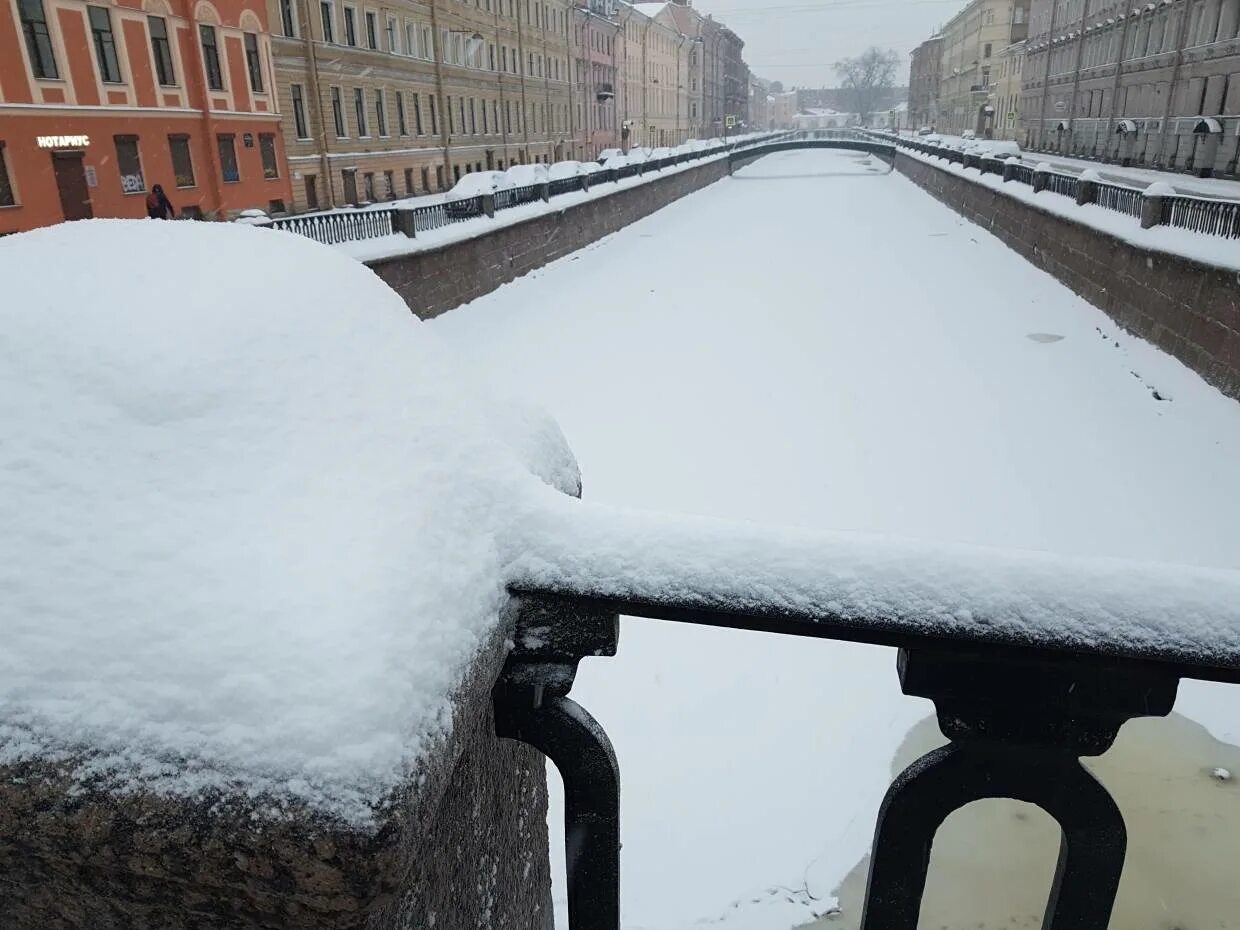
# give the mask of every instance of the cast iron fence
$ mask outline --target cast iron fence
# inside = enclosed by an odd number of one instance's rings
[[[1103,208],[1139,218],[1141,214],[1142,192],[1138,189],[1107,183],[1095,182],[1095,197],[1094,202]]]
[[[587,182],[585,176],[576,176],[549,181],[549,196],[556,196],[567,193],[584,189]]]
[[[297,216],[270,220],[268,225],[272,228],[294,232],[328,245],[350,241],[356,241],[392,235],[395,231],[395,209],[363,210]]]
[[[983,798],[1013,798],[1041,806],[1061,827],[1061,849],[1046,908],[1045,930],[1106,930],[1127,851],[1124,817],[1106,788],[1080,764],[1080,757],[1105,753],[1126,720],[1170,713],[1181,677],[1240,683],[1240,654],[1181,644],[1090,646],[1073,628],[1072,607],[1026,600],[1028,616],[1066,611],[1063,633],[1032,639],[977,610],[960,622],[944,622],[944,616],[963,616],[957,606],[923,604],[909,615],[858,617],[829,602],[795,608],[777,592],[754,592],[741,603],[678,581],[659,597],[607,590],[526,587],[514,591],[519,603],[513,649],[493,692],[497,735],[532,744],[555,764],[563,779],[569,930],[619,930],[619,768],[613,748],[598,721],[568,697],[581,658],[615,655],[622,615],[708,626],[898,647],[897,668],[902,692],[933,700],[947,745],[918,759],[893,781],[877,815],[860,930],[916,930],[934,834],[949,813]],[[1191,625],[1195,608],[1186,594],[1182,619]]]
[[[496,210],[506,209],[539,200],[541,196],[540,185],[536,184],[496,191],[494,197]]]
[[[1045,177],[1043,182],[1045,190],[1073,198],[1077,197],[1079,189],[1079,181],[1076,177],[1051,171],[1042,173]]]
[[[1206,234],[1231,238],[1240,238],[1240,202],[1218,200],[1181,195],[1164,197],[1162,207],[1162,224]]]

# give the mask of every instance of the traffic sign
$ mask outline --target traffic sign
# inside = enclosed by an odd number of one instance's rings
[[[725,119],[725,124],[726,128],[730,129],[735,127],[736,123],[736,117],[733,115],[728,115]]]

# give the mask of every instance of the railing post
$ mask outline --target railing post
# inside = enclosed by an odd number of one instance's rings
[[[393,223],[395,231],[403,234],[408,237],[413,238],[416,236],[415,227],[415,211],[413,208],[401,207],[397,207],[394,214]]]
[[[590,174],[582,174],[580,177],[580,187],[583,192],[588,192],[590,184]]]
[[[1004,183],[1014,180],[1016,166],[1021,162],[1016,156],[1009,156],[1004,163],[1002,174]]]
[[[1046,188],[1047,177],[1051,170],[1051,164],[1044,162],[1040,162],[1034,169],[1032,184],[1032,189],[1034,193],[1040,192]]]
[[[481,197],[482,210],[488,218],[494,218],[496,209],[495,204],[495,198],[494,194],[482,194]]]
[[[548,182],[543,182],[536,185],[538,186],[540,199],[544,202],[549,202],[550,198],[550,186]]]
[[[1150,228],[1162,224],[1164,198],[1175,195],[1175,189],[1165,182],[1154,182],[1142,194],[1140,223],[1142,228]]]
[[[1097,185],[1101,180],[1099,173],[1092,169],[1087,169],[1079,175],[1076,202],[1079,206],[1095,202],[1097,194]]]

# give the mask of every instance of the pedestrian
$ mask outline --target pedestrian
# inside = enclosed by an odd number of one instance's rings
[[[175,210],[165,194],[161,185],[155,183],[146,199],[146,205],[149,219],[175,219]]]

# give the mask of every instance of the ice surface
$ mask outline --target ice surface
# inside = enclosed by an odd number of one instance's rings
[[[769,156],[607,238],[429,324],[502,383],[519,384],[553,412],[583,466],[587,507],[637,507],[813,531],[945,541],[948,560],[956,544],[1235,569],[1240,566],[1240,496],[1233,490],[1240,453],[1240,408],[1157,348],[1120,330],[1099,310],[900,175],[869,175],[847,152],[803,151]],[[833,889],[867,848],[893,756],[909,728],[934,708],[900,693],[892,649],[625,619],[616,658],[585,660],[572,694],[605,725],[619,756],[622,783],[622,893],[625,930],[785,930],[828,906]],[[1240,688],[1189,681],[1182,683],[1176,708],[1233,743],[1240,734]],[[691,242],[700,264],[687,268],[677,248]],[[1037,194],[1079,212],[1069,197]],[[1031,341],[1030,332],[1059,335],[1055,342]]]
[[[19,235],[0,241],[0,379],[0,526],[0,582],[4,615],[0,670],[0,761],[84,748],[97,752],[86,774],[178,792],[226,786],[298,799],[350,819],[365,820],[371,803],[415,765],[423,747],[446,726],[449,697],[506,598],[496,535],[512,517],[504,508],[580,485],[576,467],[553,421],[517,405],[486,400],[439,341],[372,272],[345,256],[293,234],[230,224],[89,221]]]

